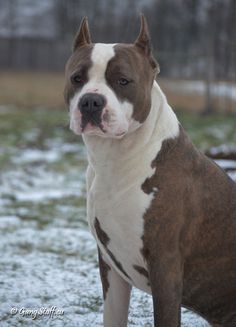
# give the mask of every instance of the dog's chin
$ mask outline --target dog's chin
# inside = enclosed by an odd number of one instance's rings
[[[95,136],[105,138],[121,139],[127,134],[128,130],[129,129],[121,128],[117,128],[113,130],[113,129],[107,127],[101,128],[95,125],[91,125],[90,122],[82,131],[81,125],[80,125],[77,123],[72,123],[70,127],[71,130],[77,135],[82,135]]]
[[[125,136],[127,132],[126,131],[120,132],[114,132],[103,130],[105,131],[103,131],[98,128],[94,128],[94,129],[87,131],[86,130],[81,133],[82,135],[95,136],[103,138],[105,138],[110,139],[108,138],[117,139],[121,139]]]

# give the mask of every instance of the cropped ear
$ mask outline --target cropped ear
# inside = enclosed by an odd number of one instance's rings
[[[160,72],[159,65],[153,56],[152,53],[151,39],[149,33],[148,25],[145,17],[142,13],[140,16],[141,22],[140,32],[139,35],[134,44],[137,47],[142,50],[145,55],[147,55],[147,56],[152,67],[156,75],[157,74]]]
[[[134,44],[145,52],[145,54],[150,55],[151,51],[151,43],[148,26],[147,23],[145,16],[142,14],[140,14],[140,17],[141,23],[139,35]]]
[[[83,18],[80,25],[79,29],[75,37],[73,45],[73,51],[74,51],[78,48],[83,46],[91,44],[90,32],[89,31],[88,21],[87,17],[83,17]]]

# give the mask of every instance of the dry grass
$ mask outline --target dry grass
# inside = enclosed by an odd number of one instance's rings
[[[15,105],[21,107],[32,107],[39,106],[56,107],[64,105],[63,93],[64,83],[64,78],[63,74],[59,73],[29,72],[0,72],[0,103],[6,105]]]
[[[5,105],[14,105],[20,107],[32,108],[37,106],[56,107],[61,107],[65,106],[63,97],[64,81],[64,73],[36,72],[0,72],[0,104]],[[203,95],[201,95],[190,93],[179,93],[172,88],[168,80],[160,79],[158,81],[166,95],[170,104],[175,108],[191,111],[202,111],[205,106],[205,100]],[[217,111],[223,111],[225,112],[236,111],[236,104],[229,100],[225,99],[219,100],[215,100],[214,106]],[[177,79],[175,83],[179,83]]]
[[[184,81],[180,80],[171,80],[165,79],[159,79],[158,82],[167,97],[168,101],[173,108],[186,110],[196,112],[203,112],[206,106],[206,102],[205,95],[203,94],[188,92],[190,93],[184,92],[179,92],[171,86],[175,83],[180,83]],[[227,113],[236,113],[236,102],[229,98],[223,97],[215,97],[212,102],[214,111],[218,112]]]
[[[168,101],[173,108],[177,108],[186,109],[193,111],[202,111],[205,105],[205,100],[203,96],[196,94],[187,94],[179,93],[175,90],[172,89],[168,83],[168,80],[164,79],[161,79],[157,81],[165,94],[166,94]]]

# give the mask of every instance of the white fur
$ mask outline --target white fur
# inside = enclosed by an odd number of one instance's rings
[[[122,265],[127,274],[131,277],[133,285],[145,291],[150,293],[150,288],[147,284],[146,278],[136,271],[133,267],[135,264],[146,268],[146,264],[141,254],[143,229],[144,222],[143,217],[145,212],[149,207],[155,193],[158,197],[158,191],[155,187],[152,194],[147,194],[143,192],[141,187],[147,177],[151,177],[154,173],[154,169],[151,168],[151,163],[161,148],[162,143],[165,139],[174,138],[179,134],[179,125],[176,116],[168,104],[165,97],[156,82],[154,82],[152,93],[152,106],[148,117],[144,123],[137,129],[131,133],[126,135],[120,140],[109,138],[106,139],[95,136],[83,135],[84,142],[87,145],[89,165],[87,176],[87,190],[88,194],[87,201],[88,219],[91,231],[96,239],[105,259],[122,278],[128,282],[130,281],[114,264],[107,254],[106,250],[97,237],[94,225],[95,216],[99,220],[101,227],[108,235],[110,239],[108,248]]]
[[[123,327],[127,326],[128,314],[129,303],[130,299],[131,285],[129,284],[111,267],[111,268],[108,272],[109,291],[107,292],[106,297],[104,304],[104,327]]]
[[[78,109],[78,103],[80,99],[84,94],[94,92],[104,95],[107,101],[107,104],[103,111],[107,110],[109,117],[109,123],[103,122],[106,133],[103,133],[99,128],[95,127],[91,128],[85,132],[86,134],[102,136],[103,137],[109,137],[120,138],[121,135],[133,130],[140,126],[132,120],[133,105],[127,101],[119,101],[113,90],[108,86],[105,78],[105,74],[108,62],[115,56],[114,48],[114,44],[108,44],[96,43],[91,55],[92,65],[88,73],[89,80],[80,91],[76,93],[70,102],[70,128],[77,134],[81,134],[81,115]]]

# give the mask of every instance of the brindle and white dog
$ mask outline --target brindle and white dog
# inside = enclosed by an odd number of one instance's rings
[[[99,262],[104,298],[104,327],[127,327],[127,321],[130,293],[132,285],[152,295],[153,299],[155,327],[180,327],[180,305],[191,309],[207,319],[212,326],[236,327],[236,184],[214,163],[195,148],[179,123],[155,79],[158,69],[158,65],[152,55],[146,19],[141,15],[141,29],[135,44],[104,44],[91,42],[87,21],[84,17],[74,43],[73,52],[66,66],[66,78],[65,97],[70,109],[70,127],[77,135],[81,133],[88,152],[87,189],[87,212],[90,229],[98,244]]]

